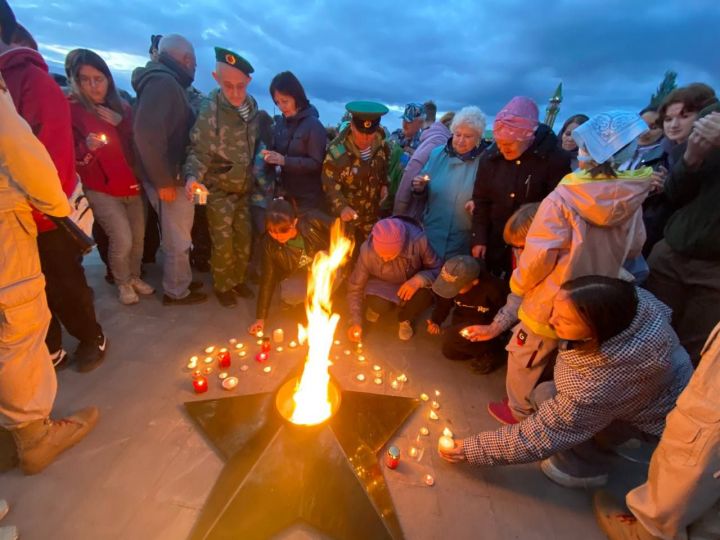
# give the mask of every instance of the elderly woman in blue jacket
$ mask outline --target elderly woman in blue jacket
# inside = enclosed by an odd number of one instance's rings
[[[456,114],[450,127],[452,135],[447,143],[434,149],[420,175],[413,180],[413,189],[415,196],[427,198],[423,220],[425,231],[432,247],[441,259],[446,260],[454,256],[469,254],[472,224],[472,195],[480,156],[485,148],[482,139],[486,124],[485,114],[477,107],[471,106],[462,109]]]

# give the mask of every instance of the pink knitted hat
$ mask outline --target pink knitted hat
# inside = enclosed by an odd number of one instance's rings
[[[528,140],[533,138],[539,122],[538,118],[539,114],[538,108],[536,104],[532,99],[521,96],[516,96],[496,115],[493,130],[496,139]]]
[[[372,245],[376,253],[380,256],[387,259],[393,259],[401,252],[405,241],[405,226],[401,220],[391,218],[387,218],[377,222],[373,227],[372,232]]]

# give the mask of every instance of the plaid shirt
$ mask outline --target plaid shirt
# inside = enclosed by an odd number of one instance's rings
[[[478,465],[498,465],[534,462],[587,441],[616,420],[625,422],[646,433],[660,436],[665,426],[665,418],[689,380],[693,371],[688,356],[679,344],[677,336],[670,326],[671,310],[646,291],[638,289],[639,302],[636,316],[628,328],[593,351],[563,350],[559,352],[554,374],[557,396],[540,404],[535,413],[518,424],[475,435],[464,440],[464,449],[468,462]]]

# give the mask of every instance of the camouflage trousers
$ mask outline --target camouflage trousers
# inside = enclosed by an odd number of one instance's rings
[[[207,218],[212,247],[210,262],[215,290],[222,292],[228,291],[239,284],[244,283],[250,254],[252,239],[249,196],[243,194],[229,193],[218,191],[210,191],[207,202]]]

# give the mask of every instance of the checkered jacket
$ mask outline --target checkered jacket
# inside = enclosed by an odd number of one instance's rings
[[[626,330],[606,342],[596,351],[564,350],[559,351],[554,377],[557,393],[555,397],[540,404],[536,412],[518,424],[475,435],[464,440],[465,453],[469,462],[478,465],[498,465],[534,462],[587,441],[616,420],[629,424],[646,433],[660,437],[665,425],[665,418],[689,380],[693,370],[688,355],[679,344],[677,336],[670,326],[671,310],[646,291],[638,289],[639,302],[636,316]]]

